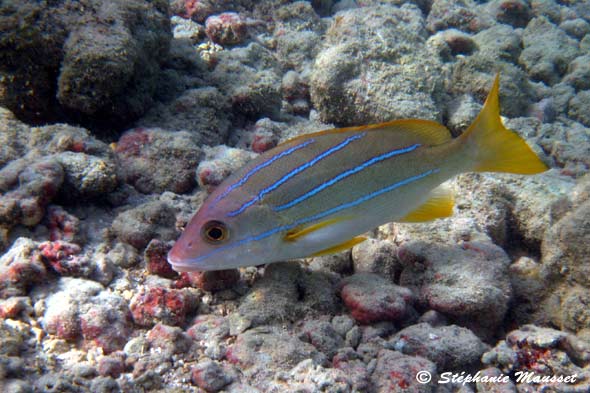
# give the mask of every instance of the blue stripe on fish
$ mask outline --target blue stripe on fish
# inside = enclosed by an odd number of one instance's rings
[[[259,241],[271,236],[279,232],[293,229],[300,225],[305,224],[349,208],[353,207],[393,190],[439,172],[439,169],[433,169],[405,179],[363,196],[353,201],[345,203],[311,216],[297,220],[290,224],[277,227],[257,235],[245,238],[237,242],[220,247],[189,262],[194,263],[205,259],[213,255],[230,248],[234,248],[253,241]]]
[[[382,154],[371,159],[334,177],[328,181],[323,183],[302,195],[294,199],[287,203],[274,207],[273,210],[277,212],[290,208],[298,204],[315,195],[323,190],[348,177],[365,169],[370,166],[387,159],[398,155],[410,152],[421,146],[420,144],[415,144],[405,148],[395,150]]]
[[[260,200],[267,194],[277,189],[281,185],[293,177],[314,165],[325,158],[342,149],[352,142],[365,136],[367,133],[361,133],[349,137],[340,143],[323,152],[311,160],[297,167],[286,174],[278,180],[269,186],[261,190],[258,195],[242,205],[239,209],[230,212],[226,215],[230,217],[235,217]]]
[[[302,148],[316,141],[314,139],[310,139],[305,142],[287,149],[263,162],[253,168],[248,172],[237,182],[228,187],[223,193],[216,197],[213,203],[214,205],[231,193],[234,189],[238,188],[243,185],[256,173],[262,169],[270,165],[281,158],[285,157]]]

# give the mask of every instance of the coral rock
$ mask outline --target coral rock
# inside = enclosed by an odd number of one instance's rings
[[[120,213],[113,221],[112,227],[116,235],[123,241],[139,249],[145,247],[151,239],[156,238],[163,240],[172,240],[176,238],[175,223],[176,223],[175,212],[169,205],[163,202],[156,201],[142,204],[132,209]]]
[[[152,239],[144,251],[144,258],[146,262],[148,273],[155,274],[167,278],[176,278],[178,275],[167,262],[167,254],[171,247],[172,246],[157,239]]]
[[[432,384],[419,382],[426,376],[425,371],[429,375],[436,381],[437,370],[435,365],[428,360],[417,356],[410,356],[394,351],[384,349],[379,351],[375,369],[371,376],[371,380],[375,388],[375,392],[381,393],[398,392],[400,393],[410,391],[420,393],[432,392]]]
[[[42,261],[42,257],[37,249],[37,245],[29,239],[25,238],[19,238],[5,254],[0,257],[0,298],[7,298],[13,296],[25,295],[33,284],[43,281],[46,274],[46,270]]]
[[[161,323],[158,323],[149,331],[146,338],[149,343],[151,348],[156,348],[170,355],[177,353],[184,353],[188,352],[192,344],[191,338],[178,327],[168,326]]]
[[[488,348],[482,341],[469,330],[454,325],[438,327],[433,327],[426,323],[422,323],[405,328],[396,334],[389,342],[387,347],[401,352],[407,355],[418,355],[427,358],[437,365],[438,370],[465,370],[478,365],[480,357]]]
[[[193,170],[200,160],[202,155],[198,142],[198,138],[185,131],[173,132],[152,128],[135,128],[124,133],[116,144],[115,151],[121,163],[120,170],[123,180],[134,186],[139,191],[146,194],[167,191],[178,193],[188,192],[196,185]]]
[[[341,296],[343,301],[350,311],[354,319],[360,323],[365,324],[381,321],[400,321],[410,313],[414,299],[412,292],[408,289],[395,285],[380,277],[373,274],[364,273],[351,276],[344,279],[341,284]]]
[[[193,384],[208,392],[217,392],[227,385],[232,382],[232,378],[224,372],[223,368],[219,364],[212,361],[206,361],[198,364],[192,369],[191,380]]]
[[[243,41],[247,33],[247,25],[245,19],[237,13],[231,12],[227,12],[221,14],[208,17],[205,23],[205,31],[209,39],[214,42],[223,45],[228,45],[237,44]]]
[[[239,281],[240,275],[239,271],[236,269],[229,269],[229,270],[195,272],[182,273],[183,278],[186,277],[186,280],[189,285],[200,289],[204,291],[209,291],[213,292],[231,288],[233,286]]]
[[[138,293],[133,296],[130,303],[130,308],[134,322],[138,325],[148,327],[153,325],[158,322],[173,326],[184,324],[186,315],[193,307],[191,298],[182,290],[168,289],[160,287],[146,288],[148,287],[141,287]]]

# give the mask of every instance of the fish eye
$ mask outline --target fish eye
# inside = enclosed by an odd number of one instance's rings
[[[203,226],[202,233],[204,239],[211,243],[216,244],[220,243],[226,240],[229,236],[229,232],[226,225],[222,222],[214,220],[208,222]]]

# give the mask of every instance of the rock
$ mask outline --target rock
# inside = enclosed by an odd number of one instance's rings
[[[281,96],[280,92],[281,80],[279,73],[279,66],[272,53],[257,43],[251,43],[244,47],[237,47],[217,53],[218,63],[210,75],[210,80],[230,99],[233,112],[248,118],[257,119],[261,117],[268,117],[273,118],[277,117],[281,106]]]
[[[56,205],[49,205],[47,209],[47,219],[48,223],[47,225],[50,232],[50,240],[55,241],[60,240],[68,242],[83,243],[84,237],[81,232],[80,221],[77,217],[69,213],[61,207]]]
[[[31,338],[27,328],[27,330],[22,329],[22,325],[11,323],[5,319],[0,322],[0,357],[8,356],[13,357],[21,356],[19,355],[28,348],[27,341]]]
[[[468,34],[455,29],[449,29],[438,32],[434,35],[430,36],[426,42],[428,48],[439,55],[440,59],[444,61],[449,61],[458,56],[471,54],[478,49],[478,47],[472,36]]]
[[[370,367],[364,363],[360,355],[351,348],[349,347],[343,347],[339,351],[332,360],[333,367],[336,369],[341,370],[346,374],[352,383],[353,391],[366,391],[369,389],[370,385],[369,377],[376,363],[374,358]]]
[[[437,372],[436,365],[428,360],[421,357],[405,355],[399,352],[383,349],[379,351],[375,368],[370,378],[376,392],[382,393],[389,392],[402,392],[410,390],[414,392],[431,392],[432,390],[428,377],[437,380]]]
[[[167,254],[171,247],[172,246],[157,239],[152,239],[148,244],[144,252],[144,259],[146,262],[148,273],[155,274],[167,278],[174,278],[178,277],[178,273],[175,272],[167,261]]]
[[[529,3],[522,0],[496,0],[487,4],[489,11],[495,16],[496,20],[502,23],[510,25],[516,28],[521,28],[526,26],[533,15],[532,14]]]
[[[396,350],[405,354],[424,357],[435,363],[438,371],[451,370],[460,371],[469,370],[479,365],[479,360],[481,356],[488,348],[477,336],[467,329],[455,325],[438,327],[433,327],[425,322],[405,328],[398,332],[387,344],[387,348]]]
[[[303,271],[297,263],[275,263],[266,267],[264,277],[257,281],[250,292],[242,299],[238,311],[242,325],[246,320],[248,325],[257,326],[269,323],[273,321],[296,320],[306,316],[311,316],[318,313],[323,314],[335,313],[337,307],[336,290],[334,284],[327,275],[317,272],[308,273]]]
[[[567,73],[564,77],[563,81],[573,87],[577,90],[590,90],[590,55],[584,55],[576,58],[569,64]]]
[[[108,251],[106,256],[113,264],[122,268],[129,268],[134,266],[141,260],[135,248],[132,246],[125,243],[116,243],[114,247]]]
[[[204,361],[193,367],[191,374],[191,379],[192,383],[208,392],[215,392],[219,391],[232,382],[232,378],[224,372],[223,368],[213,361]]]
[[[42,282],[46,275],[46,269],[43,263],[41,253],[37,250],[37,246],[32,240],[25,238],[19,238],[14,243],[10,249],[0,257],[0,299],[5,299],[14,296],[26,295],[34,284]]]
[[[573,38],[581,39],[590,32],[590,23],[580,18],[566,20],[559,24],[559,28],[564,31]]]
[[[303,342],[279,328],[259,327],[247,331],[238,335],[234,344],[228,348],[226,357],[229,362],[239,367],[248,378],[258,378],[262,380],[273,375],[276,370],[288,370],[295,366],[304,359],[313,359],[317,364],[321,364],[326,360],[325,355],[317,351],[313,345]]]
[[[209,314],[210,315],[200,315],[196,317],[186,332],[200,347],[204,348],[204,352],[210,359],[220,360],[225,357],[227,350],[227,345],[225,340],[230,334],[230,327],[227,318],[220,317]]]
[[[538,17],[531,20],[524,30],[523,35],[523,50],[518,61],[523,64],[528,74],[533,80],[542,81],[549,85],[557,83],[565,73],[570,62],[579,55],[578,46],[575,40],[574,40],[544,17]]]
[[[536,317],[542,319],[548,318],[554,323],[574,331],[588,328],[590,319],[586,309],[581,302],[586,301],[590,284],[588,267],[585,262],[588,248],[590,233],[587,229],[586,223],[590,216],[590,203],[586,201],[574,209],[546,232],[542,245],[542,255],[541,264],[538,270],[543,288],[541,296],[545,295],[545,300],[539,304],[539,296],[535,297],[536,301],[535,306],[541,313]]]
[[[451,320],[466,326],[485,336],[495,333],[508,309],[508,305],[512,297],[512,292],[508,272],[509,258],[501,248],[489,242],[464,242],[460,245],[417,242],[411,242],[403,245],[398,253],[400,260],[404,266],[400,279],[400,284],[413,289],[417,295],[420,304],[449,316]]]
[[[309,2],[298,1],[285,4],[276,9],[273,16],[276,21],[276,25],[273,36],[276,43],[276,49],[280,63],[286,69],[292,69],[294,73],[300,72],[307,74],[312,66],[312,62],[319,50],[321,39],[321,35],[324,31],[325,27],[320,18]],[[297,95],[301,98],[308,99],[308,94],[302,94],[300,93],[295,95],[287,93],[287,101],[290,101],[293,106],[291,111],[298,111],[295,101]],[[290,89],[285,89],[283,93],[285,97],[285,94]],[[284,78],[288,78],[288,73],[286,73]],[[309,82],[306,79],[304,83]],[[309,108],[309,101],[307,105]]]
[[[354,275],[346,278],[341,283],[341,297],[344,303],[349,309],[353,318],[358,322],[362,324],[369,324],[373,322],[384,321],[401,321],[407,316],[412,314],[411,310],[414,302],[414,296],[410,290],[393,284],[377,275],[366,273],[358,273]]]
[[[124,133],[116,144],[115,151],[121,163],[120,170],[122,179],[132,185],[139,191],[143,193],[160,193],[167,190],[177,193],[183,193],[192,190],[196,183],[193,173],[194,168],[200,160],[202,155],[197,138],[187,132],[169,132],[159,129],[153,129],[135,128]]]
[[[584,109],[590,102],[590,90],[584,90],[579,92],[570,100],[569,105],[569,109],[568,113],[569,117],[581,123],[587,127],[590,127],[590,117]]]
[[[311,262],[309,266],[310,270],[316,271],[333,272],[342,275],[347,274],[351,274],[353,270],[353,264],[350,249],[340,253],[327,255],[323,256],[314,257]]]
[[[2,90],[8,92],[2,98],[2,103],[13,110],[21,118],[34,123],[53,122],[58,119],[74,119],[88,124],[117,125],[137,118],[151,104],[161,63],[166,56],[171,35],[169,27],[167,2],[154,3],[141,0],[118,2],[111,6],[101,0],[93,0],[82,9],[65,1],[59,1],[45,7],[33,1],[3,3],[1,12],[2,22],[8,32],[0,42],[3,52],[0,71],[3,75]],[[113,27],[105,32],[104,25]]]
[[[344,342],[341,336],[337,334],[337,333],[329,322],[324,320],[311,320],[305,322],[301,328],[300,339],[313,345],[321,352],[325,354],[328,358],[332,358],[337,352],[340,347],[342,347]]]
[[[340,315],[333,317],[331,322],[332,328],[341,336],[345,336],[355,325],[355,321],[347,315]]]
[[[183,332],[180,328],[172,326],[168,326],[158,322],[148,333],[146,337],[151,348],[159,350],[169,355],[188,352],[193,342],[189,336]]]
[[[453,28],[467,32],[478,32],[488,27],[491,23],[491,18],[479,9],[474,1],[468,0],[455,1],[445,0],[434,0],[432,4],[426,20],[428,31],[434,32]]]
[[[240,272],[236,269],[227,269],[229,270],[209,271],[204,271],[186,272],[181,274],[181,278],[175,286],[180,287],[184,286],[180,283],[185,279],[189,286],[195,287],[204,291],[215,292],[230,289],[240,280]]]
[[[0,171],[3,179],[0,189],[3,193],[0,197],[0,224],[10,227],[19,224],[30,226],[35,226],[40,222],[45,214],[45,209],[47,205],[57,194],[64,181],[64,173],[63,168],[54,158],[45,158],[34,162],[28,166],[23,165],[23,161],[14,161]]]
[[[521,376],[517,384],[517,390],[532,388],[528,375],[533,374],[538,377],[547,376],[569,376],[576,375],[576,382],[566,384],[552,384],[557,388],[565,386],[569,389],[583,390],[588,388],[588,375],[587,366],[590,359],[590,347],[571,334],[553,329],[539,327],[532,325],[525,325],[521,329],[510,332],[507,336],[505,341],[500,341],[493,349],[482,356],[482,362],[487,365],[499,368],[503,373]],[[547,384],[535,384],[539,387]]]
[[[81,304],[79,308],[80,328],[81,334],[85,341],[87,346],[92,347],[100,347],[107,354],[122,349],[124,345],[127,341],[131,330],[131,320],[128,313],[128,304],[124,299],[117,295],[104,292],[91,299],[94,304],[88,305]]]
[[[102,393],[106,393],[115,392],[119,391],[120,387],[118,383],[115,379],[108,377],[98,377],[93,379],[89,389],[93,392]]]
[[[279,391],[286,389],[289,391],[313,391],[319,389],[329,392],[350,392],[353,384],[349,376],[342,370],[331,368],[325,368],[317,364],[311,359],[305,359],[287,373],[279,373],[278,381],[271,383],[268,389],[271,391],[275,390]]]
[[[175,228],[175,212],[166,202],[155,201],[142,204],[134,208],[122,212],[113,220],[112,229],[119,239],[139,249],[143,248],[148,244],[151,239],[156,238],[166,241],[175,239],[177,236]]]
[[[590,161],[588,158],[588,142],[590,138],[588,135],[588,128],[577,122],[564,123],[558,121],[551,124],[544,124],[541,128],[539,133],[541,137],[539,143],[543,148],[551,157],[564,175],[576,178],[585,175],[590,167]]]
[[[92,257],[82,252],[81,248],[76,244],[59,240],[54,242],[47,241],[42,243],[38,246],[44,261],[56,273],[63,276],[83,277],[98,281],[106,285],[110,283],[114,274],[114,267],[108,258],[103,258],[99,252]]]
[[[22,314],[32,315],[33,311],[30,297],[20,296],[14,296],[4,300],[0,300],[0,318],[7,319],[5,318],[17,319]]]
[[[184,324],[187,314],[196,306],[191,296],[185,290],[168,289],[161,287],[155,287],[149,288],[142,286],[130,301],[129,307],[134,322],[140,326],[149,327],[159,322],[173,326]]]
[[[127,340],[131,327],[128,315],[127,302],[119,296],[112,293],[102,292],[104,288],[100,284],[84,279],[63,277],[58,280],[58,290],[46,299],[46,309],[43,316],[43,326],[48,332],[66,340],[74,340],[82,338],[87,346],[101,347],[104,352],[108,353],[121,349]]]
[[[193,148],[192,155],[189,147],[196,145],[200,147],[204,145],[214,146],[226,142],[229,134],[231,124],[229,114],[231,108],[229,99],[215,87],[210,86],[206,87],[191,88],[182,92],[176,97],[171,98],[171,103],[158,103],[143,117],[137,123],[139,129],[153,130],[149,133],[157,140],[162,140],[162,134],[175,137],[175,143],[171,146],[172,150],[170,154],[175,151],[179,152],[185,161],[199,152]],[[174,157],[158,157],[160,146],[154,142],[148,145],[144,154],[149,153],[153,160],[172,160]],[[144,142],[139,138],[136,150]],[[135,145],[131,145],[131,153]],[[167,129],[170,133],[162,132]],[[190,144],[187,146],[182,142]]]
[[[214,42],[223,45],[231,45],[241,43],[245,38],[247,34],[247,24],[245,19],[240,14],[233,12],[226,12],[218,15],[214,15],[207,18],[205,22],[205,31],[209,39]]]
[[[319,112],[322,121],[345,126],[381,122],[401,118],[419,118],[436,120],[441,118],[441,98],[432,92],[439,91],[443,81],[441,62],[430,53],[425,45],[427,34],[420,10],[408,3],[399,8],[393,6],[365,7],[341,12],[326,34],[325,47],[317,56],[311,76],[310,89],[312,102]]]
[[[232,173],[239,169],[258,155],[251,152],[222,145],[217,147],[205,149],[205,158],[199,164],[196,170],[196,178],[200,187],[207,188],[214,187],[218,185]]]
[[[352,254],[353,265],[355,273],[372,273],[377,274],[390,281],[394,281],[401,271],[401,267],[396,255],[397,250],[394,244],[389,241],[370,238],[352,248]]]
[[[117,177],[114,164],[111,162],[92,155],[83,153],[65,152],[56,156],[57,161],[60,163],[64,170],[65,177],[61,193],[66,200],[72,200],[94,198],[110,193],[117,187]]]
[[[517,391],[515,385],[513,381],[509,379],[498,368],[490,367],[483,370],[479,371],[481,377],[480,381],[476,383],[477,392],[488,393],[516,393]],[[484,378],[488,378],[489,383],[483,381]],[[503,379],[508,379],[505,383]]]
[[[531,102],[532,90],[526,74],[521,68],[514,65],[512,60],[506,61],[498,60],[497,57],[508,57],[513,54],[505,54],[506,50],[511,51],[513,43],[508,42],[504,35],[500,35],[500,45],[492,45],[480,46],[481,51],[476,51],[470,56],[458,58],[457,62],[453,65],[452,78],[449,84],[451,94],[455,95],[470,94],[474,96],[478,102],[483,102],[488,93],[495,74],[499,72],[501,76],[499,93],[501,106],[501,115],[512,117],[522,116],[527,113]],[[494,36],[485,38],[485,43],[494,42]],[[505,53],[498,53],[500,51]]]
[[[98,364],[98,374],[104,377],[109,376],[113,378],[118,378],[125,370],[125,355],[122,351],[112,353],[108,356],[104,356],[99,359]]]
[[[477,45],[479,51],[503,61],[513,62],[517,61],[522,50],[522,35],[516,30],[511,27],[504,24],[500,24],[481,31],[474,35],[473,39]]]

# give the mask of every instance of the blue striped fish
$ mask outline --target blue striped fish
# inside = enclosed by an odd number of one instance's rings
[[[453,195],[439,185],[456,175],[465,172],[504,172],[522,174],[534,174],[547,170],[546,166],[517,134],[505,128],[500,120],[498,95],[499,81],[497,76],[482,110],[473,123],[460,137],[453,139],[447,128],[435,122],[415,119],[399,120],[373,125],[327,130],[294,138],[261,155],[228,178],[210,195],[192,219],[169,253],[168,261],[176,271],[219,270],[332,253],[349,248],[365,239],[361,234],[387,222],[410,222],[425,221],[452,215]]]

